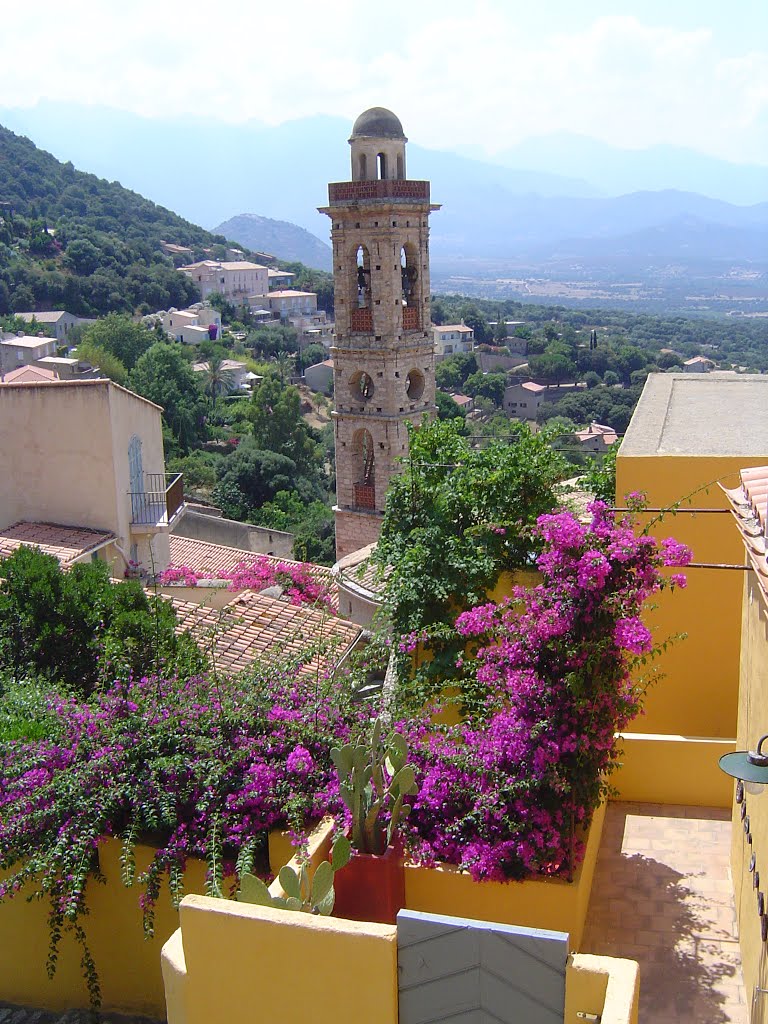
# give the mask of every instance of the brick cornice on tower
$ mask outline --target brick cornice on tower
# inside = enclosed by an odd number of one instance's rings
[[[408,448],[407,423],[417,424],[435,412],[434,347],[430,321],[428,215],[438,207],[430,202],[430,182],[405,179],[405,140],[399,120],[390,112],[377,107],[357,118],[351,139],[352,181],[329,184],[329,205],[320,210],[330,217],[334,259],[336,341],[333,349],[335,406],[334,411],[337,486],[336,527],[338,558],[378,539],[388,486]]]

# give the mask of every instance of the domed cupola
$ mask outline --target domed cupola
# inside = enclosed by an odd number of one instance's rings
[[[372,107],[361,114],[355,121],[349,141],[351,149],[352,180],[402,180],[406,177],[405,158],[405,145],[407,141],[399,118],[391,111],[382,107]]]

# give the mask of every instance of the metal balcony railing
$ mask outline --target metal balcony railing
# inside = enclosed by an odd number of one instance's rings
[[[183,481],[183,474],[144,474],[143,490],[128,491],[131,503],[131,524],[145,526],[167,526],[184,504]]]

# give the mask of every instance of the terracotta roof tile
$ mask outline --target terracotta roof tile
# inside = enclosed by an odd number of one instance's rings
[[[743,540],[748,558],[757,574],[759,582],[764,592],[768,598],[768,497],[768,466],[743,469],[740,473],[741,486],[733,489],[723,488],[730,503],[735,519]]]
[[[37,547],[44,552],[55,556],[64,567],[70,565],[85,554],[107,542],[115,539],[113,533],[83,528],[36,522],[19,522],[0,530],[0,557],[6,557],[23,545]]]
[[[6,373],[1,379],[5,382],[10,383],[30,383],[56,380],[57,376],[53,371],[42,367],[31,365],[24,365]]]
[[[329,594],[329,600],[334,609],[338,609],[338,597],[336,585],[330,568],[310,563],[303,563],[290,559],[260,554],[246,550],[171,534],[169,538],[171,565],[176,566],[186,566],[200,573],[210,574],[211,578],[216,578],[219,573],[232,571],[237,564],[244,563],[249,564],[265,558],[272,564],[304,565],[314,579],[325,587]]]
[[[210,651],[212,644],[216,667],[225,672],[240,672],[259,658],[271,654],[286,657],[310,655],[301,671],[312,675],[319,669],[321,673],[331,672],[359,640],[363,628],[348,621],[307,606],[299,606],[251,592],[245,592],[237,596],[220,610],[190,602],[173,599],[172,603],[178,615],[178,631],[188,629],[204,649]]]

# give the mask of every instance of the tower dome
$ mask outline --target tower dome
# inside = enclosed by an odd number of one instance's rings
[[[353,127],[351,138],[373,138],[406,140],[400,120],[392,111],[382,107],[372,107],[362,113],[356,120]]]

